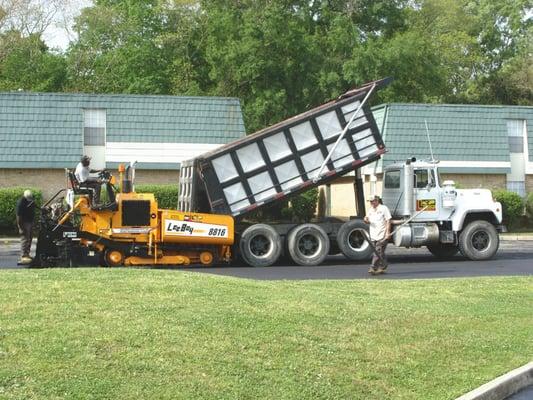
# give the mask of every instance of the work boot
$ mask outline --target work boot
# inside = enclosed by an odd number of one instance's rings
[[[372,267],[370,267],[368,271],[368,273],[372,274],[370,275],[375,275],[377,274],[377,270]]]
[[[386,271],[386,266],[385,268],[381,267],[380,267],[376,270],[376,274],[384,274]]]
[[[28,256],[22,256],[20,260],[16,263],[19,265],[27,265],[31,264],[32,260],[32,258]]]

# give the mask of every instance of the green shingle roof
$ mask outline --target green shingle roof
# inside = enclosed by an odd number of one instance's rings
[[[83,110],[88,108],[95,109],[106,109],[107,128],[106,137],[107,142],[194,143],[222,144],[244,136],[245,132],[239,100],[234,98],[125,95],[66,94],[13,92],[0,94],[0,168],[56,168],[71,167],[77,163],[83,151]]]
[[[430,104],[399,104],[393,103],[376,106],[373,111],[377,122],[380,127],[388,152],[383,158],[383,163],[387,165],[396,161],[403,161],[409,157],[430,158],[430,151],[426,132],[425,121],[427,121],[433,152],[436,159],[443,161],[493,161],[510,162],[510,156],[507,132],[507,119],[527,120],[529,157],[533,161],[533,107],[521,106],[446,105]]]

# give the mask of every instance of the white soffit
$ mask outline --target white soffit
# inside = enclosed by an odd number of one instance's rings
[[[134,160],[140,163],[179,163],[185,160],[191,159],[222,146],[221,144],[189,143],[151,143],[129,142],[107,142],[106,146],[105,155],[106,162],[129,162]]]

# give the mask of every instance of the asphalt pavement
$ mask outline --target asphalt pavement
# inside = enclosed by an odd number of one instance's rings
[[[438,260],[424,248],[414,249],[397,248],[391,245],[387,249],[390,266],[388,271],[385,275],[374,276],[368,275],[368,262],[350,262],[341,255],[331,256],[322,265],[310,267],[297,266],[284,261],[278,265],[262,268],[253,268],[240,264],[229,266],[175,268],[181,270],[220,275],[263,280],[329,279],[417,279],[486,276],[533,276],[533,241],[501,241],[500,248],[494,259],[483,261],[471,261],[459,255],[447,261]],[[0,241],[0,268],[7,269],[23,268],[16,265],[19,252],[19,246],[17,242]]]

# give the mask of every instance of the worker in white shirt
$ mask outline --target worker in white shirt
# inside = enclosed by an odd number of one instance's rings
[[[375,275],[385,273],[388,266],[385,254],[386,248],[391,235],[391,231],[392,219],[390,211],[387,206],[383,205],[380,196],[372,196],[369,200],[371,206],[364,218],[364,222],[370,225],[370,239],[376,251],[372,259],[372,263],[368,273]]]
[[[98,204],[100,197],[101,187],[102,181],[97,177],[91,177],[90,174],[93,173],[98,173],[102,170],[95,170],[90,168],[90,164],[91,158],[86,155],[81,157],[80,161],[76,167],[74,174],[81,188],[89,188],[93,190],[93,199],[92,197],[93,204]]]

